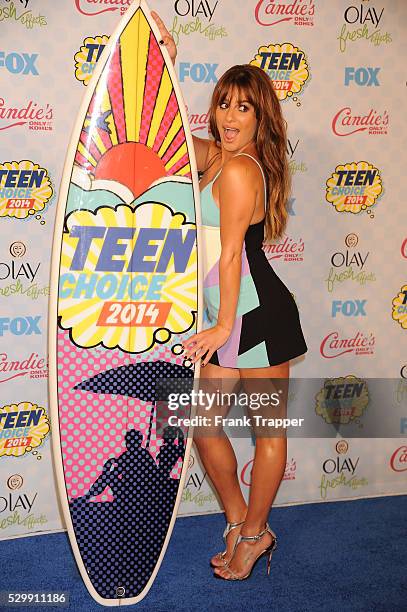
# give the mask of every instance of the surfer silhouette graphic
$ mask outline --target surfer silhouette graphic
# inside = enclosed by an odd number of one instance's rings
[[[116,501],[127,499],[129,493],[137,489],[137,473],[144,470],[150,472],[158,471],[157,465],[148,450],[142,447],[143,435],[138,431],[134,429],[129,429],[125,435],[126,450],[117,458],[110,458],[105,462],[102,473],[94,483],[86,495],[87,498],[98,496],[108,487],[109,487]]]
[[[124,436],[126,448],[117,458],[111,457],[105,461],[102,472],[90,487],[86,494],[71,500],[70,505],[73,524],[77,538],[81,540],[86,567],[93,567],[94,578],[98,586],[113,591],[117,580],[115,573],[119,560],[129,568],[134,568],[134,592],[139,591],[143,586],[145,578],[143,574],[137,574],[134,565],[139,562],[130,549],[125,550],[119,545],[124,536],[129,537],[143,550],[143,558],[147,573],[154,569],[156,551],[161,549],[167,530],[167,525],[171,515],[180,480],[169,475],[179,458],[183,458],[185,449],[182,431],[178,428],[166,428],[163,433],[164,442],[157,456],[158,465],[147,448],[143,447],[143,434],[135,429],[129,429]],[[96,557],[93,552],[101,547],[109,548],[109,560]],[[92,499],[105,492],[108,487],[114,497],[112,501]]]
[[[185,450],[184,437],[181,428],[170,426],[164,428],[163,437],[164,441],[157,456],[160,473],[166,478],[170,478],[171,472],[175,466],[179,458],[183,459]],[[178,436],[178,445],[174,444]]]
[[[154,476],[154,480],[158,480],[160,476],[158,466],[147,449],[142,446],[143,438],[142,433],[134,429],[131,429],[126,432],[125,437],[126,450],[117,458],[112,457],[105,462],[102,473],[91,486],[88,492],[83,498],[89,499],[100,495],[109,487],[114,497],[114,501],[118,502],[122,501],[127,503],[130,494],[133,498],[139,489],[137,477],[139,473],[149,473]]]

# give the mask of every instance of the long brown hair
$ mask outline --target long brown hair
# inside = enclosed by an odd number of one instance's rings
[[[265,238],[269,240],[282,237],[288,220],[288,215],[286,207],[291,187],[291,177],[288,164],[286,123],[283,117],[280,104],[269,77],[262,69],[253,65],[246,64],[233,66],[224,73],[216,85],[213,93],[209,113],[209,124],[211,132],[216,141],[220,142],[220,135],[217,128],[215,114],[217,108],[226,98],[232,88],[236,88],[239,93],[253,105],[258,123],[255,139],[257,151],[265,173],[268,196],[266,206],[265,229]]]

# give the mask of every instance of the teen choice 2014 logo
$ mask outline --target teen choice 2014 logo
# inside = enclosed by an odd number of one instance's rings
[[[180,334],[194,326],[197,306],[196,287],[197,280],[196,225],[186,221],[183,213],[174,213],[167,205],[150,201],[134,208],[120,204],[116,208],[100,207],[95,213],[85,210],[75,211],[67,217],[63,238],[59,295],[59,315],[61,328],[69,330],[71,339],[78,347],[94,347],[100,344],[107,348],[118,348],[130,353],[143,353],[154,345],[167,343],[173,333]]]
[[[392,301],[393,308],[392,311],[392,318],[400,324],[403,329],[407,329],[407,284],[402,286],[398,294]]]
[[[54,193],[50,178],[46,169],[41,167],[40,165],[28,160],[24,160],[19,162],[15,161],[0,163],[0,217],[9,217],[19,219],[26,219],[34,215],[38,218],[41,218],[41,214],[52,197]],[[44,224],[45,220],[40,222]]]
[[[43,442],[50,430],[50,423],[45,408],[27,401],[16,404],[11,404],[0,407],[0,456],[22,456],[40,446]]]
[[[303,93],[304,88],[310,78],[310,74],[308,61],[304,52],[298,47],[290,43],[285,43],[281,44],[271,44],[259,47],[257,55],[249,63],[263,69],[272,81],[278,98],[282,101],[291,98],[296,100],[298,95]]]
[[[87,37],[83,42],[83,44],[78,52],[74,55],[75,63],[75,77],[86,86],[89,82],[91,78],[98,60],[109,40],[109,36],[105,35],[99,35],[95,37]]]
[[[372,207],[382,195],[383,191],[382,179],[379,170],[367,161],[361,161],[338,165],[335,170],[326,182],[326,200],[339,212],[348,212],[357,214],[363,211],[370,212]]]
[[[324,387],[320,390],[316,396],[315,412],[324,419],[326,423],[330,424],[334,423],[347,424],[352,422],[359,423],[359,419],[363,414],[369,402],[369,392],[365,381],[353,375],[346,375],[348,376],[334,378],[325,380]]]

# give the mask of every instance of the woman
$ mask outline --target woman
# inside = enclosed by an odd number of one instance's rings
[[[215,141],[194,138],[198,171],[204,172],[200,181],[204,250],[204,275],[205,329],[189,338],[184,344],[185,353],[194,363],[201,359],[201,381],[220,380],[243,384],[250,392],[256,378],[259,385],[270,379],[284,379],[288,386],[289,360],[306,352],[307,348],[302,332],[297,308],[291,293],[271,268],[262,249],[263,239],[280,238],[284,232],[287,220],[286,204],[289,193],[289,172],[286,154],[286,130],[278,99],[266,73],[253,65],[233,66],[219,80],[213,93],[210,111],[210,129]],[[227,523],[224,535],[226,550],[210,559],[215,575],[226,580],[242,580],[249,576],[259,556],[267,554],[269,571],[271,554],[276,545],[276,536],[267,523],[268,515],[285,470],[287,450],[286,437],[256,437],[249,503],[245,502],[237,476],[237,463],[233,448],[227,436],[223,435],[195,435],[194,440],[205,469],[219,495],[225,511]],[[176,56],[176,45],[157,13],[152,13],[173,63]]]

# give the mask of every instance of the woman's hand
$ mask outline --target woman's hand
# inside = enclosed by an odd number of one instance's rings
[[[225,343],[230,336],[231,330],[217,324],[213,327],[196,334],[184,341],[183,346],[185,351],[184,356],[189,359],[194,363],[201,359],[206,352],[206,355],[201,365],[205,366],[215,351]]]
[[[151,11],[151,14],[158,27],[163,42],[170,56],[172,62],[174,65],[177,53],[177,48],[175,42],[173,38],[167,29],[164,23],[159,16],[155,11]]]

